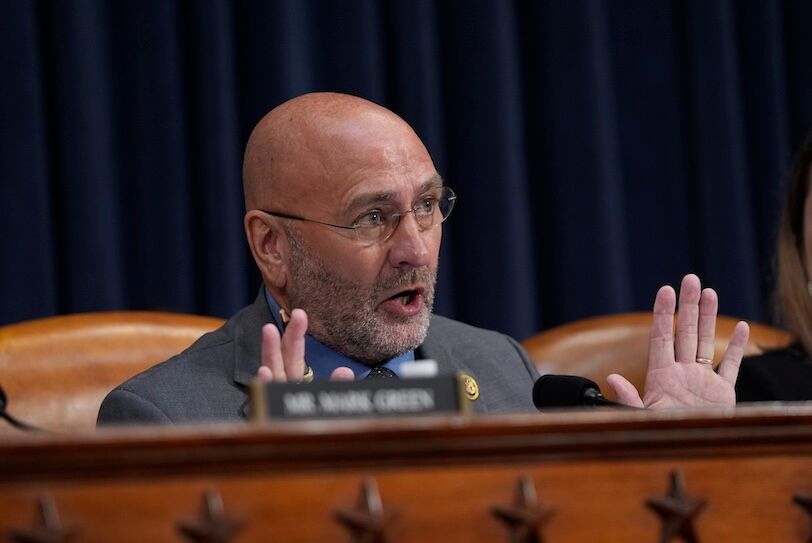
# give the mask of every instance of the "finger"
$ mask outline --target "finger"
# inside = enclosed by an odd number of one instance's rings
[[[644,405],[636,388],[625,378],[618,374],[612,374],[607,377],[607,381],[614,391],[617,397],[619,403],[629,406],[643,408]]]
[[[337,368],[331,373],[330,378],[331,381],[351,381],[355,379],[355,375],[352,369],[342,366]]]
[[[271,371],[267,366],[261,365],[257,373],[257,378],[261,381],[265,383],[272,382],[272,375]]]
[[[749,336],[749,326],[745,321],[740,321],[736,325],[732,334],[729,344],[720,364],[718,370],[719,375],[732,386],[734,386],[737,378],[740,365]]]
[[[300,381],[303,377],[306,364],[305,361],[305,334],[307,330],[308,323],[306,313],[301,309],[293,309],[281,340],[281,351],[284,364],[284,371],[288,380],[295,382]]]
[[[675,346],[675,361],[685,363],[696,363],[697,351],[700,292],[700,281],[696,275],[688,274],[683,279],[680,287]]]
[[[718,309],[718,297],[715,291],[710,288],[702,289],[699,306],[698,343],[696,353],[696,358],[702,358],[713,360],[715,351],[715,328]],[[708,367],[713,367],[709,363]]]
[[[676,302],[676,295],[672,287],[663,285],[657,293],[654,304],[649,345],[648,372],[667,367],[674,363],[673,321]]]
[[[285,382],[285,378],[282,355],[280,349],[280,338],[279,331],[274,324],[265,324],[262,329],[261,367],[267,368],[267,372],[263,369],[263,373],[269,381]]]

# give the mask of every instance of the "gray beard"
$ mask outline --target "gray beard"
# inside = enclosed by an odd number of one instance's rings
[[[308,331],[312,337],[334,350],[362,363],[371,366],[398,356],[421,345],[427,334],[434,298],[436,271],[426,268],[412,269],[399,273],[396,269],[389,278],[380,278],[371,286],[338,277],[307,245],[296,230],[287,228],[291,251],[289,266],[288,309],[301,308],[308,314]],[[425,284],[423,307],[418,315],[408,317],[378,313],[378,302],[384,293],[407,287],[416,283]]]

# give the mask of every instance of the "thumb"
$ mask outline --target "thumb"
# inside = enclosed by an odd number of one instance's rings
[[[632,407],[644,408],[644,404],[636,388],[625,378],[618,374],[611,374],[607,377],[607,381],[614,391],[617,397],[619,403]]]
[[[355,379],[354,372],[350,368],[343,366],[337,368],[331,373],[330,380],[333,381],[351,381]]]

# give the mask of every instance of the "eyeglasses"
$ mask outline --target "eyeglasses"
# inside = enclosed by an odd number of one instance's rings
[[[413,203],[411,209],[401,212],[381,206],[364,212],[350,225],[339,225],[285,213],[258,209],[264,213],[281,218],[310,222],[347,231],[353,231],[358,240],[366,244],[371,245],[384,242],[390,238],[397,228],[402,217],[411,212],[422,232],[443,223],[448,217],[453,209],[457,197],[454,191],[448,187],[438,187],[424,194]]]

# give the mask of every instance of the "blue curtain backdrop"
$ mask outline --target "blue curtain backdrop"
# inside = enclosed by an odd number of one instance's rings
[[[523,338],[543,328],[590,315],[650,308],[657,287],[694,271],[720,292],[722,313],[769,321],[773,241],[790,154],[812,125],[812,1],[667,1],[633,0],[490,1],[346,0],[207,1],[7,0],[0,11],[0,324],[60,313],[120,309],[161,309],[227,316],[252,300],[260,282],[243,239],[240,171],[243,146],[252,127],[273,105],[313,89],[357,94],[392,108],[410,122],[426,143],[446,181],[459,192],[459,204],[445,230],[437,312]]]

